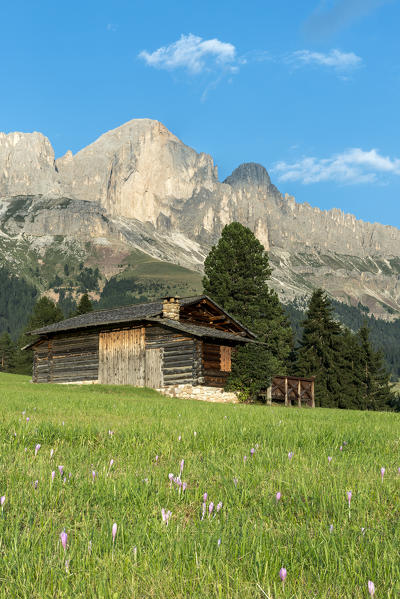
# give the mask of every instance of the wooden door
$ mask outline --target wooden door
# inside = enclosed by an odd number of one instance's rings
[[[146,387],[158,389],[161,388],[163,384],[162,379],[162,348],[147,348],[145,354],[146,354],[145,377],[145,385]]]
[[[134,329],[106,332],[100,333],[99,340],[99,382],[105,384],[122,384],[138,386],[145,386],[145,329],[142,327]]]

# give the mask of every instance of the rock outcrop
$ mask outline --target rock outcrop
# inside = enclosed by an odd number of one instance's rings
[[[274,269],[273,282],[283,299],[289,301],[308,292],[315,285],[324,286],[333,296],[348,302],[365,304],[380,317],[400,312],[400,229],[363,222],[339,210],[323,211],[306,204],[297,203],[293,197],[280,194],[263,166],[253,163],[240,165],[223,183],[218,180],[217,169],[209,155],[197,152],[185,145],[159,122],[145,119],[131,121],[105,134],[75,155],[70,152],[56,160],[49,140],[39,133],[20,133],[0,134],[0,236],[10,239],[23,237],[33,239],[61,236],[84,242],[108,243],[137,248],[157,258],[200,270],[205,255],[217,240],[224,225],[236,220],[250,227],[269,251]]]

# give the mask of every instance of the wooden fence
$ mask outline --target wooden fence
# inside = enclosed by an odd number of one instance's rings
[[[275,376],[272,380],[272,386],[268,389],[267,396],[267,405],[271,405],[272,402],[282,402],[286,406],[296,405],[296,406],[300,407],[305,404],[313,408],[315,407],[315,395],[314,391],[315,383],[315,378],[313,377],[306,378],[302,377],[288,376]]]

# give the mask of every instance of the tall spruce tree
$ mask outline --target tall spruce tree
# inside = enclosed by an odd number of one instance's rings
[[[262,245],[248,228],[236,221],[224,227],[218,244],[212,248],[204,263],[205,275],[203,279],[204,292],[253,332],[263,345],[249,344],[236,350],[232,364],[232,371],[228,383],[229,388],[239,390],[253,398],[261,391],[269,386],[272,374],[285,373],[287,360],[292,348],[293,340],[292,330],[275,291],[269,288],[266,281],[271,277],[271,271],[267,253]]]
[[[28,332],[65,319],[63,313],[60,307],[48,297],[44,296],[37,301],[34,307],[27,325],[24,331],[21,335],[18,341],[18,346],[19,350],[16,356],[16,362],[15,371],[21,374],[30,374],[32,370],[33,351],[29,350],[21,351],[21,348],[32,342],[35,338],[27,334]]]
[[[312,294],[303,324],[303,335],[297,353],[295,367],[297,374],[301,376],[315,376],[315,400],[317,406],[326,407],[338,407],[342,395],[340,363],[343,350],[343,337],[340,325],[334,320],[330,303],[323,289],[317,289]]]
[[[389,383],[390,379],[390,375],[385,367],[382,352],[374,350],[369,339],[369,330],[366,320],[357,335],[359,343],[359,356],[358,373],[360,381],[360,387],[359,392],[362,409],[375,410],[386,410],[391,409],[394,404],[395,396],[391,391]]]

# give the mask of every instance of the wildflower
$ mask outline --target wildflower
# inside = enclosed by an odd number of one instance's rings
[[[180,474],[182,474],[184,466],[184,459],[182,459],[180,463]]]
[[[255,450],[254,448],[251,448],[250,453],[252,457],[254,456]]]
[[[218,548],[221,544],[221,539],[219,538],[217,542]]]
[[[398,473],[400,476],[400,467],[398,467]]]
[[[34,485],[35,491],[37,489],[38,485],[38,481],[37,479],[34,483]]]
[[[334,532],[333,531],[333,527],[334,528],[333,524],[330,524],[330,533]]]
[[[339,448],[340,451],[343,451],[343,447],[342,444]]]
[[[238,483],[238,479],[237,478],[233,478],[233,481],[236,489]]]
[[[91,539],[88,543],[88,553],[91,554],[92,550],[92,543]]]
[[[197,435],[197,433],[195,430],[194,432],[194,437],[198,436]]]
[[[170,518],[172,514],[172,512],[168,510],[167,512],[163,507],[161,511],[162,515],[162,520],[168,527],[168,523]]]
[[[35,447],[35,456],[36,456],[41,447],[40,443],[39,445],[38,443]]]
[[[114,459],[111,459],[109,465],[109,469],[111,469],[111,467],[112,467],[114,463]]]
[[[114,523],[112,526],[112,541],[114,545],[116,535],[117,533],[117,523]]]
[[[64,476],[63,480],[63,484],[65,484],[66,480],[67,480],[65,476]]]
[[[181,441],[181,437],[182,438],[180,434],[178,437],[178,441]]]
[[[279,572],[279,575],[282,582],[283,587],[284,589],[285,580],[287,576],[287,572],[286,568],[282,567]]]
[[[187,487],[187,483],[185,482],[183,482],[182,485],[182,492],[183,492],[185,491]]]
[[[206,504],[207,503],[203,502],[202,507],[202,517],[201,519],[203,520],[205,516],[206,512]]]
[[[52,470],[51,477],[52,482],[54,482],[55,474],[56,474],[54,470],[53,472]]]
[[[383,483],[383,481],[385,472],[385,468],[383,466],[380,471],[381,475],[381,479]]]
[[[108,434],[111,438],[114,434],[114,431],[110,430],[109,429]]]
[[[66,560],[65,563],[65,569],[66,573],[69,573],[69,560]]]
[[[159,457],[157,454],[155,457],[155,461],[157,465],[159,458]]]
[[[30,419],[28,416],[26,419],[27,424],[28,422],[29,424]]]
[[[214,507],[214,503],[212,502],[210,502],[208,510],[209,511],[209,515],[211,515],[213,511]]]
[[[244,464],[246,463],[247,458],[246,454],[243,458]]]
[[[216,507],[216,512],[218,512],[222,509],[223,505],[222,502],[219,502]]]
[[[332,457],[330,456],[328,456],[328,462],[329,464],[332,460]]]
[[[365,531],[367,530],[363,527],[362,526],[361,531],[363,536],[365,536]]]
[[[281,497],[281,492],[277,492],[276,495],[276,502],[278,503],[280,501]]]
[[[293,458],[294,453],[291,451],[288,453],[288,457],[289,461]]]
[[[171,486],[174,479],[174,475],[173,473],[169,473],[168,477],[171,484]]]
[[[6,496],[4,495],[0,497],[0,505],[2,509],[3,512],[3,508],[6,498]]]
[[[54,454],[54,450],[53,447],[50,451],[50,458],[52,458]]]
[[[373,582],[372,581],[368,581],[368,591],[371,597],[374,597],[375,593],[375,586]]]
[[[137,562],[137,546],[134,546],[133,549],[133,553],[135,565]]]
[[[92,474],[92,482],[94,483],[96,475],[96,473],[93,469]]]
[[[352,496],[352,492],[350,491],[348,491],[347,493],[347,497],[349,506],[350,509],[351,500]]]
[[[66,551],[67,545],[67,540],[68,536],[64,529],[60,534],[60,538],[61,540],[62,546],[64,549],[64,551]]]
[[[208,495],[206,491],[203,495],[203,502],[206,502],[208,497]]]
[[[59,465],[58,468],[61,478],[63,475],[64,470],[63,472],[63,466],[61,465]]]

